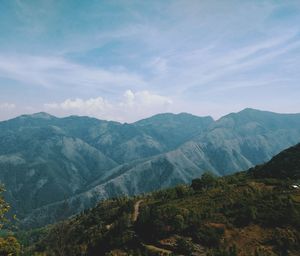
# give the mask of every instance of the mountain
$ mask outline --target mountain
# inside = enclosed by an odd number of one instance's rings
[[[42,225],[73,214],[94,205],[100,200],[121,195],[135,195],[173,186],[180,183],[187,183],[208,170],[220,176],[246,169],[269,160],[280,151],[300,141],[300,114],[281,114],[251,109],[246,109],[240,112],[229,114],[215,121],[210,117],[198,117],[187,113],[175,114],[161,114],[130,124],[99,120],[94,118],[73,116],[62,118],[58,118],[45,113],[21,116],[11,120],[0,122],[0,179],[7,189],[6,197],[25,226]],[[68,203],[68,211],[60,212]]]
[[[159,141],[163,141],[167,145],[169,149],[175,148],[185,142],[191,139],[195,136],[200,134],[207,130],[210,125],[215,121],[210,117],[204,117],[200,118],[196,116],[189,114],[185,113],[181,113],[177,115],[168,113],[166,114],[159,114],[154,116],[150,118],[144,119],[133,124],[140,128],[152,137],[157,139]]]
[[[206,152],[209,159],[215,159],[212,162],[214,169],[222,175],[230,172],[234,172],[243,169],[247,169],[252,166],[258,164],[268,161],[273,156],[286,148],[299,143],[299,127],[300,123],[299,114],[278,114],[270,112],[251,109],[246,109],[240,112],[227,115],[216,121],[214,125],[208,133],[199,136],[196,141],[203,149]]]
[[[203,131],[213,120],[209,118],[201,118],[187,114],[177,115],[168,114],[160,115],[162,117],[167,117],[170,121],[166,127],[155,126],[157,118],[153,116],[153,122],[148,122],[144,120],[137,124],[124,124],[99,120],[93,118],[72,116],[65,118],[57,118],[46,113],[39,113],[31,115],[25,115],[8,121],[0,122],[0,180],[5,184],[7,191],[6,197],[21,219],[34,209],[60,201],[64,200],[84,190],[96,179],[101,181],[110,174],[110,170],[122,163],[133,160],[155,155],[173,149],[177,144],[170,142],[174,135],[179,133],[189,116],[193,124],[192,129],[184,131],[178,141],[179,145],[182,141],[189,139],[192,133]],[[166,130],[170,131],[169,135]]]
[[[284,151],[265,164],[257,166],[246,171],[228,176],[218,177],[210,173],[203,174],[201,178],[194,179],[191,185],[179,185],[174,188],[156,191],[150,194],[132,198],[124,197],[102,201],[95,207],[60,223],[37,230],[28,231],[17,234],[26,245],[26,250],[29,256],[38,253],[48,255],[85,255],[89,256],[100,255],[138,255],[209,255],[213,256],[226,255],[230,256],[257,255],[288,255],[295,256],[300,254],[300,188],[296,189],[291,186],[299,181],[300,144]]]
[[[117,165],[114,161],[95,148],[80,139],[69,136],[60,128],[53,126],[45,127],[23,128],[6,136],[1,136],[0,141],[1,145],[5,145],[0,149],[0,179],[5,185],[7,189],[7,196],[9,201],[16,210],[20,217],[35,208],[69,197],[84,187],[95,178],[109,170]]]

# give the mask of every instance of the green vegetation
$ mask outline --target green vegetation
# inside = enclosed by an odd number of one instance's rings
[[[2,230],[0,238],[0,255],[49,256],[61,255],[66,256],[131,255],[135,256],[144,255],[196,255],[219,256],[251,256],[300,255],[300,190],[297,186],[299,182],[299,162],[300,144],[281,153],[264,165],[258,166],[247,171],[224,177],[217,177],[211,173],[207,172],[200,177],[192,181],[191,185],[182,185],[137,197],[123,197],[102,201],[95,207],[71,218],[39,229],[21,231],[17,233],[15,238],[11,232]],[[1,229],[5,221],[4,216],[10,208],[0,195],[0,213]],[[68,204],[66,200],[64,210],[68,210]],[[286,175],[282,176],[283,170]]]
[[[283,151],[275,157],[270,161],[264,165],[258,166],[249,170],[255,177],[260,178],[264,178],[291,179],[291,181],[300,180],[300,143],[288,149]]]
[[[225,177],[217,177],[210,173],[203,174],[201,178],[193,180],[191,186],[181,185],[169,189],[157,191],[147,195],[136,198],[118,198],[101,202],[95,208],[86,211],[68,220],[40,230],[33,235],[29,235],[26,242],[26,236],[21,239],[27,243],[25,255],[81,255],[185,255],[233,256],[242,255],[256,256],[289,255],[300,255],[300,190],[294,189],[289,185],[298,183],[295,174],[299,172],[299,167],[296,163],[300,149],[299,145],[280,154],[264,165],[253,168],[248,171]],[[285,170],[289,175],[278,180],[276,169],[273,178],[271,167],[281,165],[282,160],[287,159],[295,164],[285,166]],[[262,173],[257,176],[258,170]]]
[[[0,255],[7,256],[5,255],[16,256],[20,254],[20,249],[21,249],[20,245],[14,236],[10,232],[2,230],[2,229],[6,223],[7,225],[7,220],[5,217],[6,213],[8,212],[10,207],[9,206],[5,201],[2,195],[4,189],[1,185],[0,188]]]

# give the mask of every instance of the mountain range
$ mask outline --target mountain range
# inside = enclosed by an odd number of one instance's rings
[[[6,187],[6,198],[23,224],[27,226],[38,226],[64,218],[96,204],[99,200],[122,195],[134,195],[189,182],[206,171],[210,171],[219,176],[234,173],[268,161],[281,150],[300,142],[300,114],[281,114],[251,109],[246,109],[240,112],[229,114],[217,120],[210,117],[200,117],[185,113],[177,114],[160,114],[131,124],[100,120],[94,118],[73,116],[60,118],[44,113],[25,115],[9,120],[0,122],[0,180]]]

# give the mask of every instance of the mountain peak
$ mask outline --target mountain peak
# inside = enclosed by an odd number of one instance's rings
[[[176,113],[160,113],[144,119],[138,120],[140,121],[135,122],[135,124],[140,125],[152,124],[155,123],[155,124],[160,123],[165,123],[166,121],[167,120],[173,122],[187,122],[193,120],[198,120],[196,121],[204,120],[213,121],[213,118],[210,116],[204,116],[202,117],[194,115],[189,113],[181,112],[181,113],[174,114]]]
[[[26,115],[24,116],[34,118],[41,119],[51,119],[56,118],[56,117],[45,112],[37,112],[39,113],[35,113],[30,115]]]
[[[245,112],[243,113],[248,112],[264,112],[261,110],[256,109],[252,108],[248,108],[250,107],[246,108],[240,111],[239,113]]]
[[[252,117],[256,118],[260,116],[273,115],[280,115],[278,114],[273,112],[260,110],[252,108],[246,108],[242,110],[237,112],[233,112],[226,115],[220,118],[219,120],[230,118],[247,118]]]

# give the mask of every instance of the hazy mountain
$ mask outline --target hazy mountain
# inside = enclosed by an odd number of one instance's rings
[[[223,175],[250,168],[252,166],[268,161],[273,156],[285,148],[300,142],[300,115],[291,115],[279,114],[249,109],[247,109],[236,114],[231,114],[222,118],[211,125],[209,129],[204,133],[200,133],[196,136],[176,149],[160,155],[136,162],[119,166],[111,171],[114,175],[104,183],[96,180],[89,187],[95,195],[98,190],[101,198],[103,196],[114,196],[119,193],[130,194],[134,194],[170,186],[184,182],[188,182],[192,179],[200,175],[207,170],[211,171],[218,175]]]
[[[219,119],[213,126],[208,133],[200,136],[195,140],[198,144],[202,146],[203,151],[206,152],[207,156],[214,168],[221,175],[231,172],[238,171],[242,169],[247,169],[251,166],[268,161],[270,158],[284,149],[300,142],[300,114],[279,114],[251,109],[246,109],[238,113],[233,113]]]
[[[58,201],[64,200],[86,189],[90,183],[96,179],[101,181],[109,175],[111,169],[120,163],[155,155],[170,150],[183,141],[188,140],[194,133],[203,131],[214,121],[210,118],[203,118],[185,114],[176,115],[166,114],[153,117],[153,122],[148,118],[136,124],[124,124],[99,120],[93,118],[72,116],[65,118],[57,118],[46,113],[39,113],[32,115],[25,115],[8,121],[0,122],[0,179],[5,185],[7,189],[7,197],[20,218],[33,209]],[[175,134],[179,134],[189,117],[193,123],[190,129],[185,130],[178,139],[177,143],[170,143]],[[167,125],[160,127],[159,119],[164,116],[169,120]],[[169,135],[166,130],[170,131]]]
[[[280,151],[300,141],[300,114],[280,114],[250,109],[246,109],[238,113],[232,113],[215,121],[210,117],[199,117],[184,113],[180,114],[160,114],[131,124],[105,121],[93,118],[72,116],[65,118],[59,118],[43,113],[23,116],[0,123],[0,180],[6,185],[8,200],[21,217],[27,216],[26,222],[42,223],[56,218],[56,213],[67,201],[70,215],[94,204],[99,200],[124,194],[132,195],[172,186],[182,182],[186,183],[199,176],[207,169],[218,175],[223,175],[246,169],[267,161]]]
[[[6,186],[9,200],[21,216],[29,211],[33,209],[68,197],[75,194],[77,191],[82,189],[95,178],[117,165],[115,162],[95,148],[78,138],[68,136],[59,128],[54,126],[50,127],[32,128],[24,128],[14,133],[4,137],[0,136],[0,142],[2,146],[0,150],[0,179]]]

